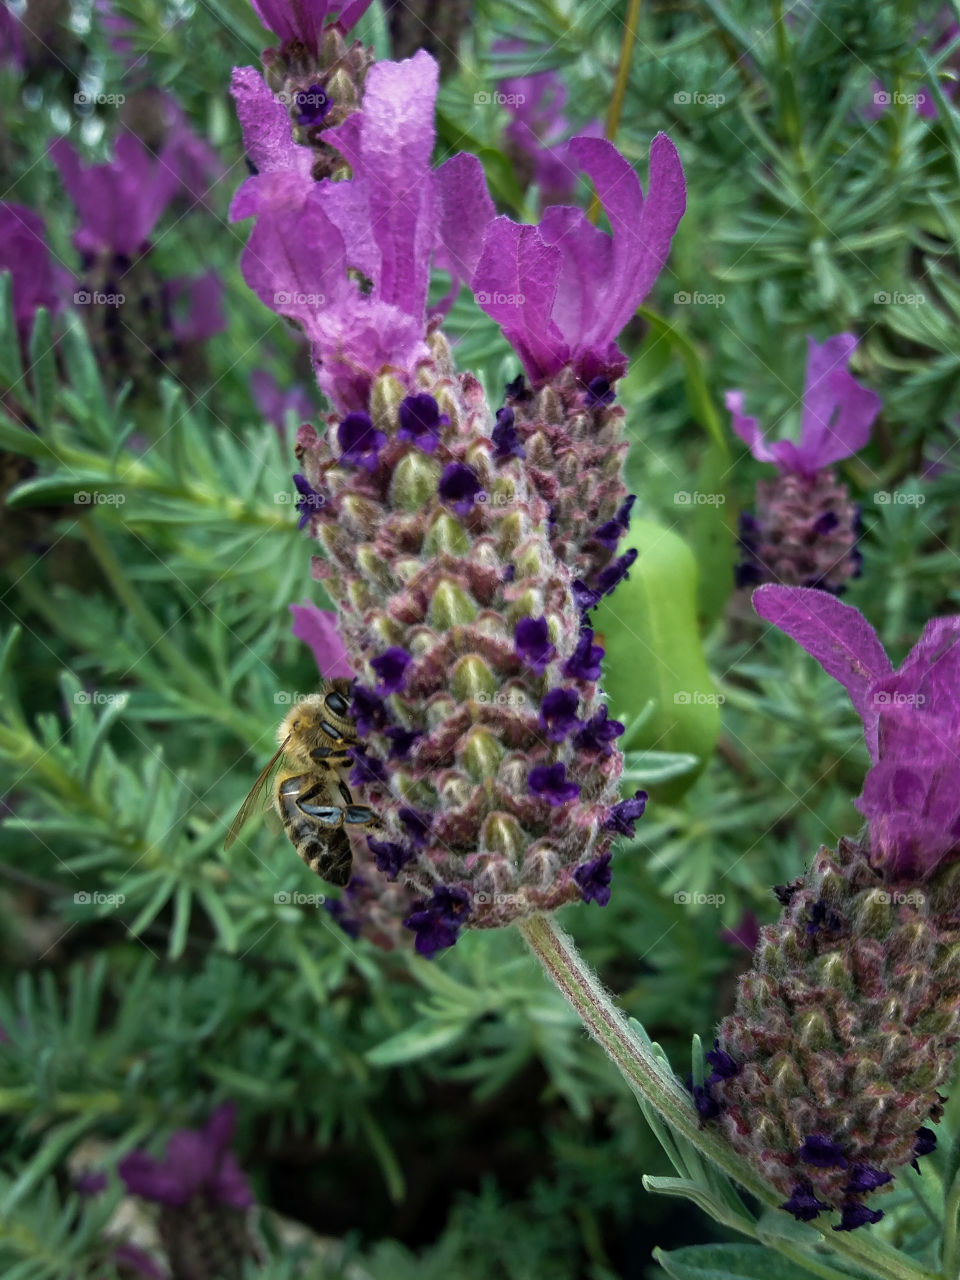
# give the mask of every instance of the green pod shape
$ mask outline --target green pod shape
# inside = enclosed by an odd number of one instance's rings
[[[683,538],[653,521],[634,519],[618,553],[634,548],[639,553],[625,581],[591,613],[592,623],[605,650],[601,684],[609,699],[610,715],[626,723],[628,732],[619,742],[624,751],[645,750],[691,754],[698,758],[699,766],[673,779],[647,787],[653,798],[674,804],[699,776],[714,751],[721,726],[720,696],[716,693],[704,657],[697,615],[697,561]],[[629,725],[651,704],[650,708],[636,728]]]

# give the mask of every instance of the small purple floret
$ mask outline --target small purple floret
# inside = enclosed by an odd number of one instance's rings
[[[601,646],[593,644],[594,631],[588,627],[582,627],[576,648],[562,668],[563,675],[569,678],[590,681],[599,680],[601,672],[600,663],[605,651]]]
[[[741,1069],[739,1064],[727,1053],[720,1048],[719,1040],[715,1039],[712,1049],[704,1055],[705,1059],[712,1067],[711,1081],[729,1079],[738,1075]]]
[[[635,835],[634,824],[644,814],[648,793],[643,790],[637,790],[633,798],[618,803],[612,807],[608,816],[603,825],[603,829],[615,831],[619,834],[631,837]]]
[[[437,401],[429,394],[421,393],[407,397],[400,403],[398,439],[411,441],[424,452],[430,454],[434,453],[439,443],[441,427],[449,424],[449,417],[445,414],[441,415]]]
[[[416,846],[421,847],[426,843],[433,817],[410,807],[405,807],[398,810],[398,817],[408,831],[413,842]]]
[[[879,1222],[884,1216],[884,1210],[873,1210],[859,1202],[848,1202],[842,1206],[841,1215],[841,1223],[833,1228],[836,1231],[851,1231],[863,1226]]]
[[[491,436],[494,446],[494,457],[496,462],[503,462],[512,457],[524,458],[526,454],[515,426],[515,414],[513,408],[505,407],[498,410],[496,414],[496,423]]]
[[[299,517],[298,524],[298,529],[302,529],[308,524],[312,514],[320,509],[325,503],[325,497],[313,489],[303,474],[294,474],[292,478],[299,495],[296,502],[295,509]]]
[[[585,613],[596,606],[602,597],[602,592],[589,587],[581,579],[575,579],[572,585],[572,593],[576,607]]]
[[[388,774],[384,764],[380,759],[368,753],[367,748],[361,747],[351,749],[350,753],[355,762],[354,766],[349,775],[349,780],[352,785],[357,786],[386,783],[388,779]]]
[[[378,677],[377,694],[382,696],[400,691],[404,686],[407,669],[411,661],[410,655],[405,649],[393,646],[389,648],[381,655],[371,661],[370,665]]]
[[[541,705],[539,726],[549,740],[555,742],[561,742],[582,724],[576,714],[579,703],[579,695],[574,689],[555,688],[546,694]]]
[[[395,842],[389,841],[380,841],[368,836],[367,845],[373,855],[378,869],[387,876],[389,880],[394,881],[401,868],[414,856],[413,851]]]
[[[695,1108],[702,1121],[714,1119],[719,1115],[721,1110],[720,1105],[710,1091],[709,1084],[693,1085],[692,1080],[686,1084],[692,1095]]]
[[[918,1174],[921,1172],[918,1159],[933,1152],[937,1145],[937,1136],[933,1130],[922,1126],[916,1132],[916,1139],[911,1164]]]
[[[388,722],[388,713],[382,699],[373,691],[354,681],[352,689],[351,715],[355,722],[358,734],[362,737],[377,729],[383,728]]]
[[[391,760],[405,758],[414,742],[422,735],[421,730],[408,730],[398,726],[385,729],[384,734],[392,742],[388,758]]]
[[[611,855],[609,851],[600,857],[577,867],[573,873],[573,879],[580,887],[584,902],[594,901],[601,907],[608,905],[610,898],[610,887],[612,879]]]
[[[580,785],[566,780],[566,765],[561,762],[551,765],[540,765],[531,769],[528,775],[528,788],[530,793],[545,801],[552,806],[558,806],[576,799],[580,792]]]
[[[431,899],[421,904],[419,908],[403,921],[404,926],[416,932],[415,948],[418,954],[428,957],[455,944],[461,922],[470,911],[470,895],[466,890],[458,887],[440,886],[435,890]]]
[[[450,463],[445,467],[438,485],[438,493],[441,500],[449,505],[461,516],[469,514],[482,490],[478,477],[471,468],[461,463]]]
[[[375,428],[369,415],[363,412],[355,412],[347,415],[338,426],[337,437],[341,452],[340,461],[342,465],[362,467],[371,472],[377,469],[379,450],[386,444],[387,438],[385,434]]]
[[[888,1171],[877,1169],[868,1165],[854,1165],[851,1169],[847,1190],[851,1193],[867,1193],[887,1184],[892,1181],[892,1176]]]
[[[830,1205],[816,1199],[811,1186],[807,1183],[798,1183],[794,1188],[790,1198],[779,1207],[793,1214],[797,1220],[805,1222],[813,1220],[823,1211],[829,1211]]]
[[[579,750],[596,751],[607,757],[612,754],[612,743],[624,733],[624,725],[620,722],[608,718],[608,709],[604,704],[589,721],[585,722],[574,738],[574,744]]]
[[[636,549],[631,549],[611,563],[597,575],[597,589],[601,595],[610,595],[621,582],[629,577],[628,571],[637,558],[638,553]]]
[[[550,640],[548,626],[545,618],[528,618],[520,619],[515,628],[515,646],[518,656],[539,674],[543,672],[547,665],[556,657],[556,648]]]
[[[598,375],[592,379],[588,385],[585,397],[586,404],[590,407],[598,407],[612,403],[616,397],[616,393],[607,378]]]
[[[295,105],[300,109],[297,119],[297,123],[304,128],[320,124],[331,110],[333,103],[321,84],[313,84],[307,89],[298,91],[295,95]]]
[[[847,1168],[847,1162],[840,1145],[825,1135],[819,1134],[811,1134],[801,1145],[797,1153],[800,1159],[809,1164],[819,1168]]]

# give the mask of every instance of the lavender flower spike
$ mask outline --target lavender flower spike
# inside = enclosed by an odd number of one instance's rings
[[[886,877],[926,879],[944,864],[960,859],[960,788],[957,783],[960,754],[960,615],[930,621],[899,669],[894,671],[874,631],[858,611],[820,592],[767,585],[754,594],[756,612],[798,641],[846,689],[864,724],[865,737],[873,764],[856,805],[868,821],[871,863]]]
[[[726,404],[732,415],[734,429],[758,461],[775,463],[783,473],[792,472],[811,477],[824,468],[856,453],[868,443],[872,425],[882,406],[881,397],[855,380],[846,367],[857,345],[856,336],[845,332],[818,344],[812,337],[808,338],[808,362],[803,396],[800,440],[797,444],[787,439],[768,443],[756,418],[743,415],[744,392],[727,391]]]
[[[758,481],[755,514],[741,514],[740,540],[742,557],[737,573],[739,586],[752,586],[769,580],[791,586],[820,587],[840,595],[849,580],[860,573],[860,556],[856,546],[860,531],[860,513],[833,469],[833,464],[864,446],[882,402],[876,394],[859,384],[845,368],[857,342],[851,334],[840,334],[819,345],[810,338],[799,443],[784,439],[768,444],[756,419],[743,414],[744,395],[739,391],[728,391],[726,399],[736,433],[748,444],[755,459],[777,465],[779,474],[774,479]]]
[[[160,1160],[141,1150],[134,1150],[119,1163],[118,1171],[129,1193],[159,1205],[159,1230],[173,1275],[239,1277],[243,1271],[245,1259],[257,1257],[257,1247],[246,1225],[247,1211],[254,1203],[254,1196],[230,1148],[236,1109],[230,1102],[216,1109],[202,1130],[177,1130],[168,1141],[165,1157]]]

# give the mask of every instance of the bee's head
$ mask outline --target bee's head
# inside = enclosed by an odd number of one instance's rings
[[[322,690],[303,699],[289,710],[278,730],[278,744],[288,741],[291,747],[307,752],[319,746],[331,746],[344,747],[356,742],[356,732],[349,714],[350,702],[350,680],[326,681]]]

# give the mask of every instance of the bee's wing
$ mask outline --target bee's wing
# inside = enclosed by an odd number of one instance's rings
[[[224,849],[229,850],[242,829],[257,810],[262,807],[267,799],[267,784],[280,762],[289,741],[288,737],[264,768],[254,783],[230,826],[224,841]]]

